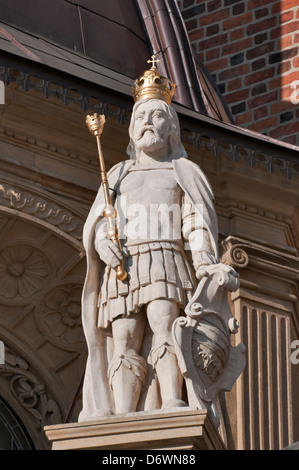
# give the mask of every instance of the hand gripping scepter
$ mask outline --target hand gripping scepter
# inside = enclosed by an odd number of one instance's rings
[[[104,193],[105,203],[106,205],[103,214],[108,224],[107,237],[122,251],[121,243],[118,237],[118,230],[116,226],[116,211],[112,205],[111,197],[110,195],[106,169],[100,142],[100,137],[102,133],[105,122],[105,116],[103,115],[93,114],[95,115],[86,115],[86,123],[89,130],[96,138],[99,156],[100,166],[101,181]],[[116,269],[116,275],[117,279],[122,280],[126,280],[127,274],[123,266],[123,259]]]

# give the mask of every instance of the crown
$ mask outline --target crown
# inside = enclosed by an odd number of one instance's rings
[[[144,72],[144,73],[140,78],[135,80],[134,87],[132,87],[132,92],[134,99],[135,103],[141,100],[157,99],[165,101],[169,106],[175,91],[176,85],[172,83],[169,79],[160,75],[156,66],[155,67],[155,63],[160,61],[155,59],[155,55],[153,55],[150,60],[146,61],[149,63],[152,63],[152,67]]]

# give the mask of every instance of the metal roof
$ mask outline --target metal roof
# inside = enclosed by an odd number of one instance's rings
[[[233,122],[230,112],[211,77],[192,49],[188,37],[176,0],[112,0],[106,1],[86,0],[2,0],[0,6],[0,49],[76,77],[127,95],[131,94],[132,81],[142,74],[147,67],[146,61],[154,52],[160,61],[158,66],[160,73],[171,79],[177,86],[173,102],[225,122]]]

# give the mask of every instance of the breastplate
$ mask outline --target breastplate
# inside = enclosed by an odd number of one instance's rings
[[[120,238],[124,240],[128,245],[160,240],[166,240],[177,241],[181,239],[181,207],[182,191],[175,179],[172,167],[168,164],[165,168],[145,168],[134,166],[128,174],[121,182],[117,189],[116,200],[116,207],[118,215],[118,224],[120,232]]]

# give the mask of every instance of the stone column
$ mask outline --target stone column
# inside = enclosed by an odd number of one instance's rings
[[[298,374],[291,362],[291,344],[294,339],[299,338],[298,319],[298,297],[296,293],[296,283],[299,278],[299,259],[292,254],[291,250],[277,250],[236,237],[230,236],[221,243],[221,261],[233,266],[240,273],[240,288],[230,296],[232,310],[241,327],[235,338],[236,343],[243,342],[247,348],[247,362],[244,372],[237,381],[234,388],[226,397],[227,427],[230,433],[230,437],[236,449],[281,449],[298,439],[297,425],[293,416],[298,416],[298,402],[296,405],[294,392],[298,386]]]

